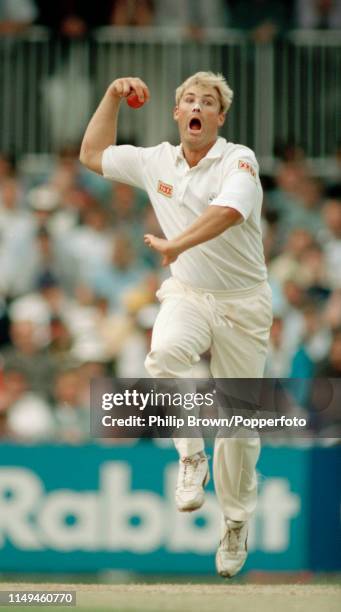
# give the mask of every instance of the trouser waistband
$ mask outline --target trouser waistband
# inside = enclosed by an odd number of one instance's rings
[[[268,285],[268,281],[264,280],[249,288],[242,289],[236,290],[215,290],[195,287],[188,284],[184,283],[175,277],[170,277],[186,291],[191,291],[199,295],[206,295],[211,294],[215,299],[222,300],[227,300],[233,298],[242,298],[248,296],[256,295],[260,290]]]

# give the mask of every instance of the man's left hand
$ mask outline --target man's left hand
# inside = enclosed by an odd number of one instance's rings
[[[175,261],[180,253],[180,249],[176,246],[175,241],[159,238],[151,234],[146,234],[144,237],[145,244],[157,251],[162,255],[162,266],[166,267]]]

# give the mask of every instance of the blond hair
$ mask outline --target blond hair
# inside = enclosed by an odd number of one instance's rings
[[[232,104],[233,92],[229,86],[224,76],[219,73],[207,72],[201,71],[187,78],[176,90],[175,98],[177,106],[179,104],[180,100],[186,89],[192,85],[201,85],[214,87],[218,93],[220,101],[221,108],[220,112],[226,114]]]

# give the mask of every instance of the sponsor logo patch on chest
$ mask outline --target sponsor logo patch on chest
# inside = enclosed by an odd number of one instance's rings
[[[249,172],[254,178],[256,177],[256,173],[252,166],[250,164],[245,161],[241,160],[239,160],[238,163],[238,168],[245,171]]]
[[[171,198],[173,194],[173,186],[163,182],[160,180],[159,179],[158,184],[157,191],[163,195],[167,197]]]

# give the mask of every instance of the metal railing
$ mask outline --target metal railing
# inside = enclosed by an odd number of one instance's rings
[[[123,104],[120,116],[118,137],[122,141],[149,146],[164,140],[177,141],[177,130],[172,118],[175,88],[186,77],[199,70],[212,70],[224,73],[235,93],[234,101],[221,134],[230,140],[246,144],[255,150],[265,169],[271,170],[274,160],[274,145],[280,140],[300,144],[311,159],[321,163],[333,156],[341,140],[340,116],[341,96],[341,32],[293,31],[275,44],[256,45],[243,32],[223,29],[207,30],[203,39],[196,42],[185,37],[180,30],[157,28],[100,28],[86,41],[63,42],[52,38],[45,28],[32,28],[21,37],[0,37],[0,149],[18,156],[28,153],[50,153],[69,143],[78,143],[90,116],[109,82],[117,76],[138,75],[148,83],[152,94],[151,103],[135,113]]]

